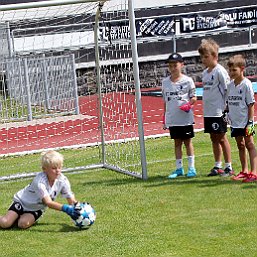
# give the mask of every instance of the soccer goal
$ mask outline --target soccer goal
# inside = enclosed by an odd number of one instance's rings
[[[134,5],[133,0],[111,0],[107,1],[81,0],[54,0],[19,4],[0,5],[0,113],[1,117],[0,132],[0,181],[15,179],[33,176],[40,171],[39,162],[39,154],[49,149],[55,149],[60,151],[64,154],[65,162],[64,172],[68,172],[93,169],[105,168],[147,180],[147,172],[144,139],[136,35],[135,28]]]

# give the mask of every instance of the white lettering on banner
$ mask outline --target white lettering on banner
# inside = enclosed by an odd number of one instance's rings
[[[252,10],[254,11],[243,12],[239,12],[238,14],[238,18],[241,19],[247,19],[256,18],[256,10]]]
[[[182,18],[183,27],[183,31],[189,31],[187,30],[191,31],[195,29],[195,18]]]
[[[211,17],[207,17],[197,16],[196,19],[196,26],[197,30],[206,29],[213,29],[222,27],[226,26],[226,21],[220,18]]]
[[[171,21],[166,21],[164,25],[163,25],[161,29],[160,27],[160,30],[158,32],[159,35],[163,33],[167,34],[168,32],[169,31],[165,29],[169,26],[170,22]]]
[[[173,27],[175,23],[174,21],[171,21],[168,26],[164,31],[165,35],[166,34],[171,30],[172,30]],[[174,32],[174,31],[173,30],[173,32]]]
[[[225,14],[227,13],[224,13],[220,14],[220,17],[225,20],[228,21],[237,19],[237,13],[229,13]]]
[[[149,27],[146,32],[149,33],[152,31],[153,31],[153,30],[158,24],[158,22],[154,21]]]
[[[254,10],[246,11],[237,12],[229,13],[222,13],[221,12],[220,17],[228,21],[238,20],[242,20],[249,19],[257,18],[257,12],[254,8]]]
[[[147,19],[141,24],[140,25],[140,31],[143,32],[145,31],[152,22],[154,19]]]
[[[130,37],[130,33],[129,26],[111,26],[110,28],[108,27],[101,27],[100,30],[100,38],[103,40],[109,40],[122,39],[126,39]]]
[[[157,33],[159,29],[160,30],[164,24],[166,22],[162,20],[155,29],[155,30]]]

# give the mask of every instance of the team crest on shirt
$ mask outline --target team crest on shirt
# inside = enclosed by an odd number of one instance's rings
[[[20,203],[15,203],[15,209],[19,211],[20,209],[21,211],[21,207],[22,208]]]
[[[218,130],[219,128],[219,124],[217,123],[212,123],[212,126],[213,130]]]

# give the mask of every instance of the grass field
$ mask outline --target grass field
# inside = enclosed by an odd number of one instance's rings
[[[79,174],[67,174],[73,186],[73,190],[78,199],[88,201],[94,206],[97,213],[96,223],[88,230],[79,230],[74,227],[69,217],[65,213],[48,210],[38,224],[27,230],[21,230],[14,228],[7,230],[0,230],[0,237],[1,257],[8,256],[28,257],[32,256],[63,257],[80,256],[95,257],[106,256],[110,257],[123,256],[144,257],[177,256],[216,256],[257,256],[255,241],[257,230],[256,200],[257,196],[257,183],[245,184],[233,181],[228,178],[214,177],[206,177],[207,172],[213,165],[213,160],[209,137],[202,133],[197,133],[194,140],[198,177],[193,179],[181,178],[174,180],[168,180],[167,176],[174,167],[174,160],[173,143],[167,137],[146,141],[149,178],[146,182],[106,170],[97,170],[89,171]],[[8,207],[15,192],[30,182],[30,179],[20,181],[2,182],[0,194],[0,213],[4,213]],[[240,168],[235,142],[231,140],[234,169],[238,172]],[[68,157],[70,150],[62,153]],[[187,164],[186,159],[183,164]],[[62,198],[57,198],[62,202]]]

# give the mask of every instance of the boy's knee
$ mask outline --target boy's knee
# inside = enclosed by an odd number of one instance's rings
[[[237,146],[239,150],[243,149],[247,146],[243,143],[245,142],[239,142],[241,143],[237,143]]]
[[[13,224],[13,222],[12,222],[5,217],[1,217],[0,220],[0,227],[6,229],[4,228],[8,228],[12,226]]]
[[[32,225],[29,221],[23,220],[19,220],[18,223],[18,227],[22,229],[26,229],[30,227]]]
[[[255,149],[255,146],[253,142],[249,142],[245,144],[246,148],[249,150]]]

